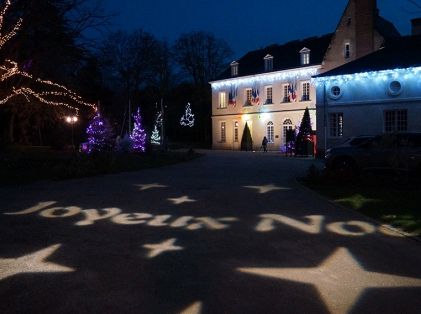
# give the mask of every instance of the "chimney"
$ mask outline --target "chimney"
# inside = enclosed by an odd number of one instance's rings
[[[356,29],[356,57],[358,58],[370,53],[374,51],[374,33],[376,16],[378,13],[376,0],[354,0],[355,10],[355,17],[356,21],[355,25]]]
[[[416,18],[411,20],[412,30],[412,36],[421,35],[421,18]]]

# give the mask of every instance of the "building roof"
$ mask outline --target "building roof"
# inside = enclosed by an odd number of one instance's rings
[[[401,35],[394,25],[394,24],[380,16],[381,15],[377,15],[375,28],[383,38],[387,39],[400,37]]]
[[[269,55],[273,56],[273,72],[278,71],[315,65],[321,64],[323,60],[326,51],[332,38],[333,34],[328,34],[320,37],[313,37],[302,40],[296,40],[280,45],[274,44],[261,49],[249,52],[237,61],[239,65],[237,77],[265,73],[264,68],[264,60],[265,56]],[[310,51],[310,64],[301,65],[300,52],[303,48],[308,48]],[[214,81],[232,78],[230,66]]]
[[[377,51],[353,61],[338,67],[332,70],[316,76],[315,77],[320,77],[337,76],[357,73],[377,71],[388,70],[400,68],[404,68],[417,67],[421,66],[421,36],[404,36],[406,37],[390,38],[386,41],[381,49]]]

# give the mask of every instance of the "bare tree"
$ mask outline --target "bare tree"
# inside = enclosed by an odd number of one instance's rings
[[[184,71],[186,71],[191,77],[195,84],[204,86],[206,84],[211,80],[216,78],[219,73],[223,70],[227,63],[228,59],[232,53],[228,45],[224,40],[216,38],[212,34],[205,32],[195,32],[182,35],[176,42],[173,49],[175,59]]]
[[[156,66],[158,58],[157,53],[160,47],[159,42],[150,34],[141,30],[138,30],[130,34],[123,31],[119,31],[109,34],[104,41],[100,49],[99,57],[109,79],[114,84],[120,82],[130,97],[133,92],[146,84],[154,76],[154,65]]]

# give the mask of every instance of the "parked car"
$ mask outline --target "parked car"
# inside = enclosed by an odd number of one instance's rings
[[[404,172],[410,174],[421,174],[421,133],[397,133],[395,134],[383,134],[370,138],[365,139],[353,144],[343,145],[336,146],[326,150],[325,161],[326,169],[342,175],[354,175],[366,170],[377,171],[383,171]]]
[[[337,146],[358,146],[365,143],[366,142],[373,139],[375,137],[372,135],[362,135],[358,136],[355,136],[347,138],[346,140],[339,145]]]

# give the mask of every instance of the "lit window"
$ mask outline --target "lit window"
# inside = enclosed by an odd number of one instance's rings
[[[273,122],[269,121],[271,122],[268,122],[267,127],[267,137],[268,143],[274,143],[274,126]]]
[[[244,106],[251,106],[252,94],[252,89],[246,89],[245,92],[246,100]]]
[[[226,141],[226,122],[221,122],[220,127],[220,141],[221,143],[225,143]]]
[[[310,84],[309,82],[306,82],[302,83],[302,101],[310,101]]]
[[[342,137],[343,135],[343,113],[332,113],[330,114],[329,115],[329,123],[330,137]]]
[[[268,86],[267,88],[266,86],[266,102],[264,103],[269,104],[273,104],[273,97],[272,99],[273,91],[272,86]]]
[[[288,130],[292,130],[293,128],[293,124],[291,120],[290,119],[286,119],[283,124],[283,143],[287,143],[287,136]]]
[[[268,72],[273,70],[273,56],[272,56],[268,54],[268,55],[265,56],[264,60],[264,64],[265,72]]]
[[[306,65],[310,64],[310,50],[308,48],[304,48],[300,51],[301,59],[301,65]]]
[[[402,85],[399,81],[393,80],[389,85],[389,94],[393,96],[397,96],[401,94],[402,90]]]
[[[345,42],[344,51],[344,58],[346,59],[350,58],[351,54],[351,47],[349,42],[347,42],[346,44]]]
[[[283,87],[283,102],[286,103],[290,102],[289,91],[289,84],[284,84]]]
[[[227,100],[227,93],[225,92],[220,92],[219,95],[219,108],[223,109],[227,108],[228,101]]]
[[[341,97],[342,93],[342,91],[340,87],[335,85],[336,86],[331,87],[330,92],[330,98],[335,99],[337,99]]]
[[[231,68],[231,75],[232,77],[237,76],[238,76],[238,73],[239,63],[234,61],[235,62],[233,62],[230,64]]]
[[[407,130],[407,110],[390,110],[384,112],[384,128],[386,133],[402,132],[406,132]]]
[[[234,123],[234,142],[239,142],[239,123],[240,122],[236,121]]]

